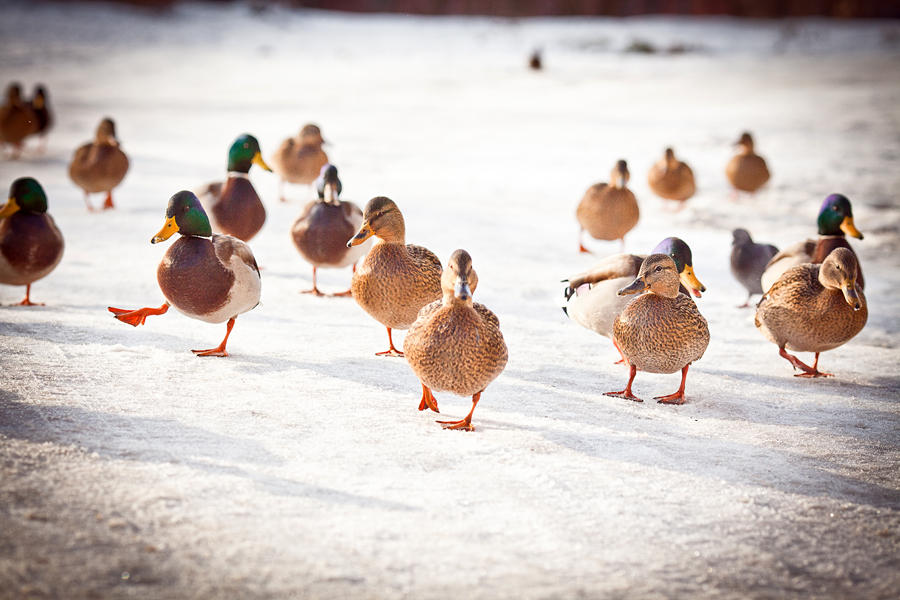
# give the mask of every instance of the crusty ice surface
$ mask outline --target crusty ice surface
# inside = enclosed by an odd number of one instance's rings
[[[356,15],[198,3],[158,13],[119,5],[15,3],[0,6],[0,80],[47,84],[57,121],[44,157],[32,141],[22,161],[0,161],[0,186],[27,174],[42,181],[67,248],[59,268],[32,287],[32,298],[46,306],[0,310],[0,598],[641,598],[897,598],[900,594],[900,312],[900,23],[885,21],[754,21],[676,18],[519,20]],[[498,314],[511,354],[506,372],[486,390],[474,415],[475,433],[444,431],[417,408],[421,387],[403,360],[374,357],[387,347],[386,332],[351,300],[303,296],[312,272],[292,246],[288,228],[310,195],[306,187],[289,187],[290,203],[278,202],[275,176],[255,168],[250,176],[267,205],[268,222],[251,245],[263,270],[263,304],[237,320],[226,359],[199,359],[190,350],[218,345],[225,330],[170,312],[135,330],[113,319],[105,307],[157,306],[163,302],[154,271],[167,245],[150,245],[171,194],[222,177],[229,143],[244,131],[257,135],[266,157],[307,121],[320,124],[349,200],[391,196],[406,216],[408,241],[427,246],[445,261],[457,247],[470,251],[481,282],[475,297]],[[689,373],[685,406],[658,405],[651,397],[674,392],[680,377],[639,373],[633,387],[642,405],[601,395],[624,387],[628,375],[609,341],[570,322],[560,309],[563,279],[597,260],[577,253],[575,207],[589,185],[605,179],[618,158],[627,159],[643,215],[626,248],[643,254],[666,236],[679,235],[693,247],[696,274],[709,290],[697,303],[710,324],[712,344]],[[746,295],[727,267],[733,227],[746,227],[757,241],[783,246],[813,234],[821,198],[834,191],[848,195],[865,241],[855,241],[868,281],[869,324],[857,338],[820,358],[833,379],[801,380],[753,326],[752,311],[736,309]],[[132,169],[115,195],[117,210],[90,215],[66,173],[69,158],[105,115],[114,118]],[[668,144],[695,170],[699,193],[678,213],[650,194],[645,173]],[[731,202],[723,168],[743,130],[751,131],[774,176],[764,191]],[[462,418],[470,399],[440,394],[441,417]],[[325,291],[346,290],[351,270],[318,272]],[[647,55],[622,52],[637,39],[664,51]],[[526,70],[529,53],[544,48],[544,72]],[[618,243],[588,242],[599,257],[620,251]],[[19,301],[24,289],[2,286],[0,303]]]

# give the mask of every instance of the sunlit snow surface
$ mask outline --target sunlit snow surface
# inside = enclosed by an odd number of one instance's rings
[[[184,5],[163,13],[109,5],[4,3],[0,7],[0,82],[46,83],[57,120],[43,157],[32,141],[22,161],[0,161],[0,188],[27,174],[40,179],[67,244],[62,264],[31,291],[45,307],[0,309],[0,598],[795,598],[895,598],[900,596],[900,269],[900,24],[895,22],[763,21],[681,18],[521,20],[348,15],[274,8],[256,13],[246,5]],[[509,348],[509,365],[475,410],[473,433],[443,431],[418,405],[421,388],[404,360],[374,357],[388,346],[384,329],[350,300],[310,297],[311,269],[295,251],[287,231],[310,194],[305,187],[289,187],[290,203],[278,202],[276,176],[256,169],[250,174],[268,209],[267,224],[251,244],[263,271],[263,304],[237,320],[226,359],[196,359],[189,350],[218,345],[226,330],[170,312],[135,330],[113,319],[105,307],[157,306],[163,302],[154,271],[167,245],[150,245],[171,194],[223,177],[227,148],[239,133],[257,135],[266,157],[307,121],[320,124],[349,200],[389,195],[405,213],[408,242],[426,245],[445,261],[456,247],[470,251],[480,282],[475,298],[498,314]],[[597,259],[577,253],[575,206],[589,185],[604,180],[618,158],[627,159],[643,218],[627,239],[628,251],[646,253],[665,236],[679,235],[693,247],[696,274],[709,290],[697,304],[709,322],[713,342],[687,378],[688,403],[678,408],[650,401],[677,388],[680,376],[639,373],[633,388],[642,405],[601,395],[624,387],[628,374],[608,340],[573,324],[560,309],[564,279]],[[820,358],[833,379],[801,380],[755,328],[743,289],[729,274],[730,230],[738,226],[779,247],[815,234],[815,216],[824,195],[846,193],[865,241],[853,241],[865,269],[870,318],[859,337]],[[132,169],[116,194],[117,210],[89,215],[66,170],[71,155],[105,115],[114,118]],[[741,131],[750,129],[774,176],[763,192],[731,202],[723,168]],[[680,213],[650,195],[645,174],[669,144],[696,172],[699,192]],[[470,399],[438,394],[443,417],[462,418]],[[346,290],[351,272],[319,271],[325,291]],[[543,47],[546,70],[532,73],[525,66],[534,47]],[[648,55],[623,52],[636,39],[663,51]],[[0,303],[19,301],[25,289],[1,286]],[[598,257],[620,251],[618,243],[592,242]]]

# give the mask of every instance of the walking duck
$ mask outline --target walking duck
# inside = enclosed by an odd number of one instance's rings
[[[765,160],[754,152],[754,143],[750,134],[745,132],[735,144],[738,148],[737,154],[731,159],[726,167],[726,174],[731,184],[736,190],[754,193],[768,181],[770,176]]]
[[[72,181],[84,191],[84,199],[89,212],[94,210],[89,198],[89,194],[106,192],[107,196],[103,205],[104,210],[114,208],[112,190],[122,182],[129,168],[129,159],[121,149],[115,133],[115,125],[112,119],[106,117],[99,124],[94,141],[84,145],[77,149],[69,166],[69,174]]]
[[[472,267],[472,259],[466,251],[460,249],[453,253],[441,277],[442,299],[431,303],[422,308],[404,340],[404,353],[411,368],[422,384],[423,394],[418,410],[429,408],[439,413],[433,391],[453,393],[462,396],[472,396],[472,406],[467,416],[458,421],[437,421],[446,429],[474,430],[470,421],[484,389],[502,373],[508,361],[508,351],[499,327],[499,319],[484,305],[473,302],[473,295],[478,283],[477,275]]]
[[[683,203],[695,193],[695,184],[692,170],[687,164],[676,159],[672,149],[667,147],[664,157],[650,168],[648,179],[650,187],[654,193],[662,198],[679,202],[679,209],[683,207]]]
[[[611,184],[599,183],[589,188],[577,208],[576,215],[581,228],[579,232],[579,252],[590,253],[583,245],[582,237],[585,230],[594,238],[600,240],[621,240],[624,248],[624,237],[639,221],[639,209],[635,196],[626,186],[630,176],[627,167],[626,161],[620,159],[611,173]]]
[[[817,220],[819,240],[808,239],[794,244],[772,257],[761,277],[762,290],[766,291],[791,267],[806,263],[821,264],[834,249],[841,247],[854,251],[845,238],[849,235],[862,240],[864,235],[856,229],[853,219],[851,202],[842,194],[832,194],[825,199],[820,209]],[[865,284],[861,268],[857,256],[857,284],[864,290]]]
[[[631,368],[626,389],[620,392],[609,392],[604,395],[642,401],[632,394],[631,388],[637,369],[647,372],[667,374],[682,370],[681,387],[673,394],[654,398],[660,403],[683,404],[686,378],[690,364],[702,357],[710,341],[707,322],[691,299],[678,291],[679,277],[675,261],[669,256],[662,254],[651,254],[643,263],[637,278],[632,284],[620,290],[617,294],[624,295],[644,292],[623,309],[614,321],[614,337]]]
[[[216,182],[209,184],[198,190],[197,196],[211,219],[213,229],[247,242],[259,232],[266,220],[266,212],[261,200],[248,176],[251,167],[254,163],[267,171],[273,171],[262,158],[258,141],[253,135],[243,134],[236,139],[229,150],[227,168],[228,176],[225,182]]]
[[[317,268],[341,268],[352,265],[355,272],[357,262],[372,245],[371,239],[349,249],[347,243],[361,227],[363,222],[363,213],[356,204],[338,199],[342,186],[335,165],[327,164],[322,167],[317,184],[319,200],[309,203],[292,226],[291,232],[293,241],[303,258],[313,265],[312,289],[304,292],[322,296],[316,285]],[[350,296],[352,292],[348,291],[333,295],[338,296]]]
[[[217,348],[191,351],[198,356],[227,357],[226,344],[238,316],[255,308],[259,302],[261,291],[260,273],[251,249],[247,244],[232,236],[212,233],[210,222],[197,197],[190,191],[181,191],[171,197],[168,203],[164,227],[150,240],[154,244],[167,240],[177,232],[181,236],[167,251],[157,269],[157,280],[166,301],[161,307],[132,310],[109,307],[116,319],[135,327],[143,324],[148,316],[165,314],[171,306],[188,317],[215,324],[227,322],[226,336]]]
[[[584,272],[569,278],[566,293],[567,303],[563,310],[573,321],[610,339],[622,354],[614,338],[613,329],[615,318],[635,297],[631,295],[620,296],[616,292],[634,281],[646,256],[625,253],[611,256],[603,259]],[[675,261],[680,281],[679,291],[686,295],[693,294],[698,297],[707,290],[694,275],[691,250],[684,241],[676,237],[668,237],[661,242],[653,249],[652,254],[667,254]],[[624,355],[617,364],[626,362]]]
[[[0,142],[12,145],[12,158],[17,159],[21,151],[25,138],[37,132],[38,118],[30,104],[21,98],[21,87],[14,83],[7,88],[7,96],[6,101],[0,108]]]
[[[750,297],[754,294],[760,294],[764,293],[761,281],[761,277],[769,261],[779,252],[774,245],[754,243],[748,231],[741,228],[733,230],[733,241],[730,259],[731,271],[736,280],[744,286],[748,293],[747,300],[738,308],[745,308],[749,306]]]
[[[34,93],[30,105],[37,118],[37,125],[34,133],[40,136],[42,151],[46,151],[47,143],[47,133],[53,124],[53,117],[49,107],[48,97],[45,88],[41,85],[36,85]]]
[[[31,284],[49,274],[61,260],[64,248],[64,240],[52,217],[47,212],[48,204],[44,189],[34,178],[26,177],[14,180],[10,188],[9,199],[0,210],[0,283],[11,285],[26,285],[26,296],[18,305],[27,306],[36,305],[30,299]]]
[[[271,159],[273,170],[279,177],[279,195],[282,202],[286,201],[284,194],[284,183],[311,185],[316,179],[324,165],[328,163],[328,158],[322,147],[326,143],[323,138],[319,127],[313,124],[306,124],[295,138],[286,138]]]
[[[358,233],[347,243],[348,247],[360,245],[372,236],[376,236],[376,242],[352,277],[351,292],[354,299],[366,312],[386,327],[389,339],[389,350],[375,354],[382,356],[403,356],[402,352],[396,349],[392,340],[392,329],[408,329],[415,321],[421,308],[430,303],[441,299],[441,263],[436,255],[424,247],[405,243],[405,222],[397,205],[388,197],[374,197],[367,203],[363,215],[364,221]]]

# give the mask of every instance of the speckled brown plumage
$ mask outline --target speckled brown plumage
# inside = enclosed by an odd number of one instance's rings
[[[201,237],[183,236],[176,240],[167,251],[157,269],[157,279],[164,296],[171,304],[184,313],[194,315],[204,315],[213,313],[220,309],[227,303],[235,278],[234,274],[224,267],[216,253],[216,248],[210,239]]]
[[[0,274],[0,283],[11,285],[29,285],[50,273],[60,261],[64,250],[64,242],[60,232],[51,216],[46,213],[35,213],[20,211],[8,217],[0,219]]]
[[[286,139],[271,158],[273,171],[284,181],[297,184],[312,184],[319,175],[321,169],[328,161],[327,155],[322,148],[324,141],[319,127],[309,124],[304,126],[296,137]]]
[[[73,182],[83,189],[86,194],[94,193],[111,192],[124,178],[129,168],[129,161],[115,137],[115,130],[114,123],[109,119],[104,119],[98,127],[95,140],[78,148],[75,153],[69,167],[69,175]]]
[[[266,212],[261,200],[250,180],[244,176],[231,176],[223,183],[211,183],[197,194],[210,217],[213,230],[233,236],[245,242],[251,240],[262,228],[266,219]]]
[[[660,161],[651,167],[648,176],[648,183],[655,194],[665,199],[684,202],[695,193],[695,184],[692,170],[687,164],[676,159],[672,149],[668,148]]]
[[[765,160],[754,152],[754,142],[749,133],[744,133],[737,143],[738,153],[729,162],[726,168],[726,174],[733,187],[740,191],[755,192],[769,180],[770,176]]]
[[[614,240],[623,238],[637,223],[640,215],[638,205],[634,194],[624,186],[629,178],[625,161],[619,161],[611,175],[611,184],[599,183],[588,189],[575,212],[579,223],[593,238],[600,240]]]
[[[0,108],[0,142],[7,143],[19,148],[26,137],[38,132],[39,126],[38,117],[30,105],[21,98],[21,89],[19,85],[13,84],[8,87],[6,101]]]

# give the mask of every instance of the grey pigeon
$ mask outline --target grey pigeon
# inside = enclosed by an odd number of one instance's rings
[[[731,255],[731,270],[733,275],[748,291],[747,301],[740,308],[748,307],[751,295],[764,293],[761,283],[761,277],[769,260],[779,251],[774,245],[754,243],[749,233],[743,229],[734,229],[733,234],[733,243]]]

